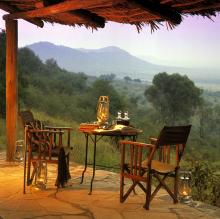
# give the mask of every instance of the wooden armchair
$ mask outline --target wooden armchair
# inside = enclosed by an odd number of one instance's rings
[[[144,207],[149,211],[150,202],[155,196],[161,187],[163,187],[173,199],[174,203],[178,202],[177,196],[178,190],[178,171],[180,167],[179,164],[184,151],[187,140],[191,128],[191,124],[187,126],[181,126],[169,127],[165,126],[161,131],[157,139],[151,139],[151,144],[148,144],[124,140],[120,141],[121,151],[121,162],[120,185],[120,202],[124,202],[137,185],[145,192],[146,196]],[[174,182],[174,188],[172,192],[165,182],[165,180],[169,177],[173,178]],[[159,183],[154,190],[151,194],[152,181],[152,177],[156,178]],[[125,178],[131,179],[133,183],[131,185],[125,192]],[[174,152],[175,156],[172,156],[172,151]]]
[[[47,163],[59,163],[61,151],[64,147],[66,153],[65,157],[66,169],[65,169],[67,176],[69,173],[69,155],[68,151],[71,149],[70,142],[71,132],[72,128],[68,127],[56,127],[46,126],[41,122],[39,120],[35,120],[33,115],[31,111],[27,110],[19,113],[22,123],[25,128],[25,143],[26,147],[25,151],[24,168],[24,187],[23,191],[25,194],[26,184],[30,185],[34,178],[36,173],[37,165],[40,161],[44,161]],[[60,179],[60,175],[65,170],[59,170],[58,166],[58,175],[56,184],[59,188],[59,186],[63,186],[67,179],[65,178]],[[66,142],[63,141],[64,137],[66,138]]]

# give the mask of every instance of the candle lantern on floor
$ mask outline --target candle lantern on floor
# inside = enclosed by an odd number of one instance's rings
[[[107,96],[100,96],[98,101],[97,110],[97,116],[98,124],[101,125],[105,124],[108,121],[109,117],[109,97]]]
[[[37,188],[44,189],[46,188],[47,180],[47,165],[46,161],[39,161],[37,164],[36,170],[35,181],[35,185]]]
[[[191,172],[189,171],[182,171],[184,172],[180,172],[179,185],[179,196],[180,202],[185,203],[189,203],[191,200]]]
[[[17,140],[16,143],[15,153],[14,156],[14,160],[19,162],[23,161],[23,140]]]

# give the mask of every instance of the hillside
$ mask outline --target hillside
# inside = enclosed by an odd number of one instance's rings
[[[32,50],[44,61],[51,58],[55,59],[60,67],[67,69],[68,71],[79,72],[85,72],[86,74],[98,76],[104,74],[109,74],[114,73],[120,78],[129,75],[133,78],[152,79],[152,77],[160,68],[160,66],[154,65],[138,58],[119,48],[115,47],[108,47],[94,50],[82,49],[74,49],[62,46],[58,46],[47,42],[40,42],[27,46]],[[145,74],[141,76],[142,72]]]
[[[151,81],[154,75],[160,72],[176,73],[185,74],[190,78],[196,82],[200,86],[206,88],[212,88],[214,84],[216,89],[220,82],[220,75],[219,70],[215,69],[211,69],[189,68],[169,66],[159,65],[154,64],[150,63],[132,55],[126,51],[114,46],[107,47],[99,49],[75,49],[63,46],[59,46],[48,42],[39,42],[26,46],[35,52],[34,53],[39,56],[41,60],[45,62],[48,59],[52,58],[56,60],[59,66],[73,72],[83,72],[89,75],[98,76],[105,74],[115,74],[118,78],[122,78],[126,76],[133,78],[138,78],[145,81]]]

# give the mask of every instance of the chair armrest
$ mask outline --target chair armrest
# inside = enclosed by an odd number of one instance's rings
[[[155,144],[156,143],[158,139],[156,138],[150,137],[149,139],[151,144]]]
[[[45,128],[49,129],[53,129],[58,130],[56,129],[65,130],[73,130],[73,128],[71,127],[61,127],[49,126],[45,126]]]
[[[62,134],[65,132],[61,131],[57,131],[45,129],[40,130],[42,129],[31,129],[29,130],[28,131],[28,132],[33,133],[45,133],[58,134]]]
[[[137,142],[125,140],[121,140],[120,139],[119,144],[130,144],[142,147],[147,147],[154,148],[155,146],[156,145],[143,143],[141,142]]]

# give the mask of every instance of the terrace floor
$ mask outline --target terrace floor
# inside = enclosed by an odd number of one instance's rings
[[[84,183],[80,184],[80,178],[83,167],[75,164],[71,164],[71,179],[68,186],[57,191],[55,185],[56,169],[56,165],[48,165],[49,169],[48,178],[48,186],[46,190],[37,190],[33,187],[28,187],[25,195],[22,193],[23,189],[23,168],[22,164],[14,163],[7,163],[5,160],[5,153],[0,153],[0,219],[17,219],[21,218],[30,219],[38,218],[45,219],[100,219],[143,219],[147,218],[160,219],[164,218],[169,219],[191,219],[198,218],[203,219],[220,218],[220,209],[197,202],[193,202],[190,206],[183,204],[172,204],[172,202],[166,193],[162,191],[152,202],[148,212],[143,208],[144,198],[144,194],[139,190],[137,195],[131,194],[127,201],[123,204],[119,202],[119,175],[108,171],[97,170],[92,195],[88,195],[90,179],[91,179],[91,169],[89,168],[85,174]]]

